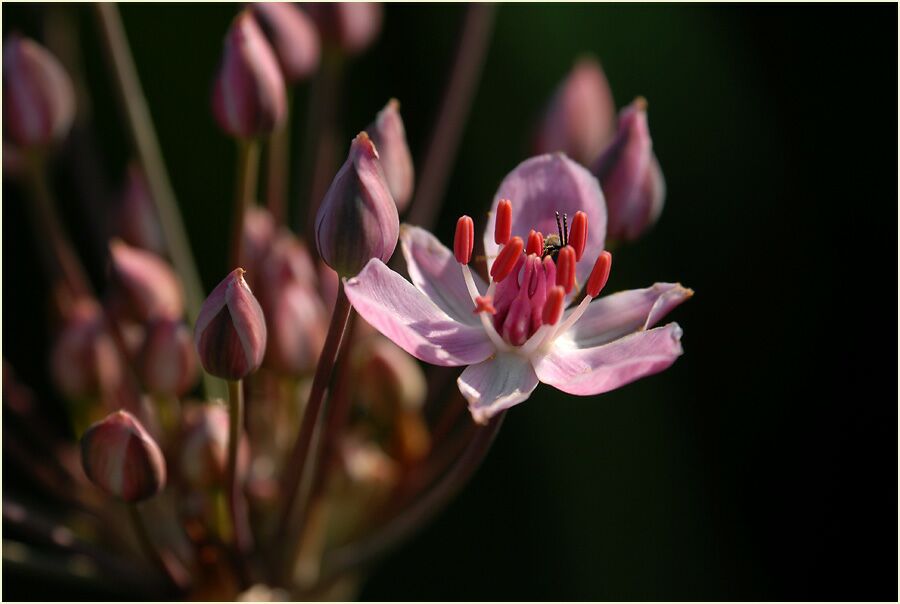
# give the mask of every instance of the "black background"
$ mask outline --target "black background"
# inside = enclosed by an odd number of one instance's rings
[[[678,280],[698,293],[671,316],[683,326],[685,354],[669,371],[601,397],[572,398],[544,386],[512,412],[484,465],[464,491],[429,527],[375,568],[361,596],[370,599],[730,599],[897,600],[897,297],[896,5],[657,6],[639,5],[502,5],[483,79],[453,172],[437,235],[448,243],[458,214],[484,212],[500,179],[525,157],[532,125],[555,86],[582,52],[591,52],[602,60],[620,107],[639,94],[647,97],[654,145],[667,179],[667,204],[660,223],[643,240],[617,252],[610,290]],[[225,30],[236,6],[125,5],[121,9],[206,286],[219,282],[227,239],[233,147],[215,128],[209,112],[208,90]],[[413,153],[420,157],[441,92],[464,6],[395,4],[386,10],[384,30],[377,46],[350,66],[342,107],[345,139],[365,126],[389,96],[399,97]],[[47,290],[37,271],[16,188],[3,184],[3,351],[22,376],[52,401],[43,379],[47,327],[38,306]],[[110,175],[121,175],[128,150],[88,9],[72,7],[79,15],[98,140]],[[40,582],[20,581],[3,573],[7,598],[75,598]],[[102,274],[100,260],[92,260],[84,217],[74,200],[64,212],[96,279]],[[6,5],[3,28],[39,35],[34,7]],[[4,463],[4,488],[17,487],[18,474]]]

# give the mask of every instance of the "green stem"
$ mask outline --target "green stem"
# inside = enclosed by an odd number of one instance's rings
[[[254,204],[257,187],[259,164],[260,146],[257,140],[253,139],[238,140],[238,146],[235,191],[229,263],[228,271],[240,266],[242,255],[243,224],[247,210]]]

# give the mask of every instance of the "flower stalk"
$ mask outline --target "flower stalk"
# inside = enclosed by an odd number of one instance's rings
[[[244,218],[248,209],[252,206],[256,193],[259,168],[260,145],[257,139],[239,139],[237,143],[237,160],[234,203],[231,239],[229,254],[229,267],[239,266],[241,262],[241,252]]]

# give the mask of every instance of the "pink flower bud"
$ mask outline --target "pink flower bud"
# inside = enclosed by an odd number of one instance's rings
[[[660,166],[652,150],[652,143],[648,126],[645,99],[639,98],[620,112],[618,133],[612,143],[593,165],[592,171],[599,180],[607,203],[608,215],[607,233],[609,238],[630,241],[637,238],[656,222],[662,210],[665,197],[665,184]]]
[[[379,112],[374,122],[367,127],[367,132],[371,137],[376,146],[389,188],[400,213],[407,208],[412,198],[414,183],[414,166],[406,138],[404,125],[399,112],[399,102],[395,99],[391,99],[383,110]]]
[[[72,82],[59,62],[44,48],[32,40],[13,33],[4,44],[3,55],[3,110],[5,131],[12,141],[23,147],[46,146],[58,141],[68,133],[75,114],[75,100]]]
[[[115,294],[118,298],[119,308],[126,316],[131,317],[140,322],[145,322],[157,317],[178,318],[184,314],[183,292],[179,281],[172,268],[161,258],[151,252],[132,247],[120,240],[112,240],[110,244],[110,275]]]
[[[82,300],[76,303],[54,344],[51,356],[51,374],[56,385],[63,394],[72,399],[90,398],[112,394],[122,381],[124,374],[121,359],[110,334],[105,325],[105,319],[99,305],[92,300]]]
[[[260,300],[277,290],[289,281],[296,281],[310,288],[315,288],[318,280],[317,270],[305,245],[287,229],[282,229],[274,239],[267,254],[261,263],[257,280]]]
[[[355,276],[373,257],[387,262],[393,254],[399,235],[399,221],[397,208],[384,178],[377,151],[366,133],[362,132],[353,140],[347,159],[336,175],[321,204],[316,219],[316,242],[321,258],[342,277]]]
[[[162,256],[166,255],[166,248],[165,241],[146,179],[140,167],[136,162],[132,162],[129,166],[115,219],[115,232],[127,243]]]
[[[537,134],[536,149],[538,154],[562,151],[577,162],[586,165],[595,160],[613,137],[615,120],[615,107],[611,91],[603,70],[596,60],[588,58],[579,61],[559,87],[549,105]]]
[[[286,82],[293,83],[307,78],[318,69],[320,58],[320,43],[318,31],[309,16],[293,4],[277,2],[252,3],[252,9],[258,23],[274,50]]]
[[[81,440],[82,462],[86,476],[105,493],[128,502],[136,502],[153,496],[164,487],[166,480],[166,463],[160,448],[140,422],[127,411],[118,411],[88,428]]]
[[[222,403],[204,403],[206,404],[186,406],[184,410],[179,441],[177,464],[179,478],[187,485],[199,490],[224,484],[227,470],[227,452],[229,433],[229,418],[227,407]],[[246,438],[242,437],[239,447],[238,470],[244,475],[248,459],[248,454]]]
[[[229,274],[212,292],[202,305],[195,327],[195,344],[203,367],[208,373],[226,380],[240,380],[260,367],[266,347],[267,332],[262,310],[243,277],[244,271],[239,267]]]
[[[245,213],[243,227],[241,253],[241,264],[246,270],[249,277],[248,281],[252,283],[258,278],[262,267],[263,260],[269,252],[275,238],[276,229],[274,219],[267,209],[257,206],[251,206]]]
[[[377,37],[381,29],[383,14],[383,6],[379,3],[345,2],[323,2],[321,3],[305,3],[304,7],[316,23],[323,40],[331,44],[339,46],[343,51],[351,55],[360,53],[368,47]]]
[[[225,39],[222,57],[214,87],[212,100],[213,110],[219,125],[225,132],[235,137],[248,138],[269,134],[284,122],[287,112],[285,84],[275,54],[248,8],[236,16]]]
[[[266,298],[265,312],[268,330],[268,344],[265,358],[266,366],[280,373],[292,375],[302,375],[311,373],[315,368],[325,340],[328,321],[328,314],[321,302],[316,291],[296,281],[290,281],[276,292]]]
[[[420,409],[424,403],[427,387],[421,367],[410,355],[383,337],[377,336],[366,345],[359,348],[357,355],[357,390],[365,401],[382,417],[391,416],[399,410],[413,410]]]
[[[151,393],[179,397],[189,391],[196,381],[198,367],[189,327],[179,320],[160,318],[149,324],[146,338],[138,360],[138,372],[143,383]]]

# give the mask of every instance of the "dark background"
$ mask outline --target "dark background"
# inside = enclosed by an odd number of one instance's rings
[[[685,354],[669,371],[601,397],[571,398],[544,386],[511,413],[492,451],[472,482],[438,519],[379,566],[361,595],[369,599],[584,599],[897,600],[897,297],[897,118],[896,5],[659,6],[644,5],[504,5],[436,233],[448,243],[458,214],[484,212],[501,178],[527,155],[531,128],[547,98],[580,54],[592,53],[602,61],[620,107],[639,94],[648,98],[651,133],[668,185],[667,205],[658,226],[637,244],[618,250],[610,290],[643,287],[655,281],[681,281],[698,293],[671,316],[683,326]],[[121,10],[207,289],[220,279],[230,213],[233,147],[216,129],[209,112],[209,85],[234,6],[123,5]],[[390,96],[399,97],[413,153],[420,158],[441,93],[464,6],[389,5],[379,43],[350,67],[342,106],[344,141],[364,127]],[[21,231],[15,191],[3,185],[4,354],[30,384],[40,381],[47,328],[33,306],[46,292]],[[121,176],[128,149],[88,8],[69,7],[79,14],[97,134],[109,173]],[[5,5],[3,28],[39,35],[34,7]],[[40,583],[20,591],[7,579],[7,598],[57,598]],[[77,207],[66,212],[84,249],[83,219]]]

